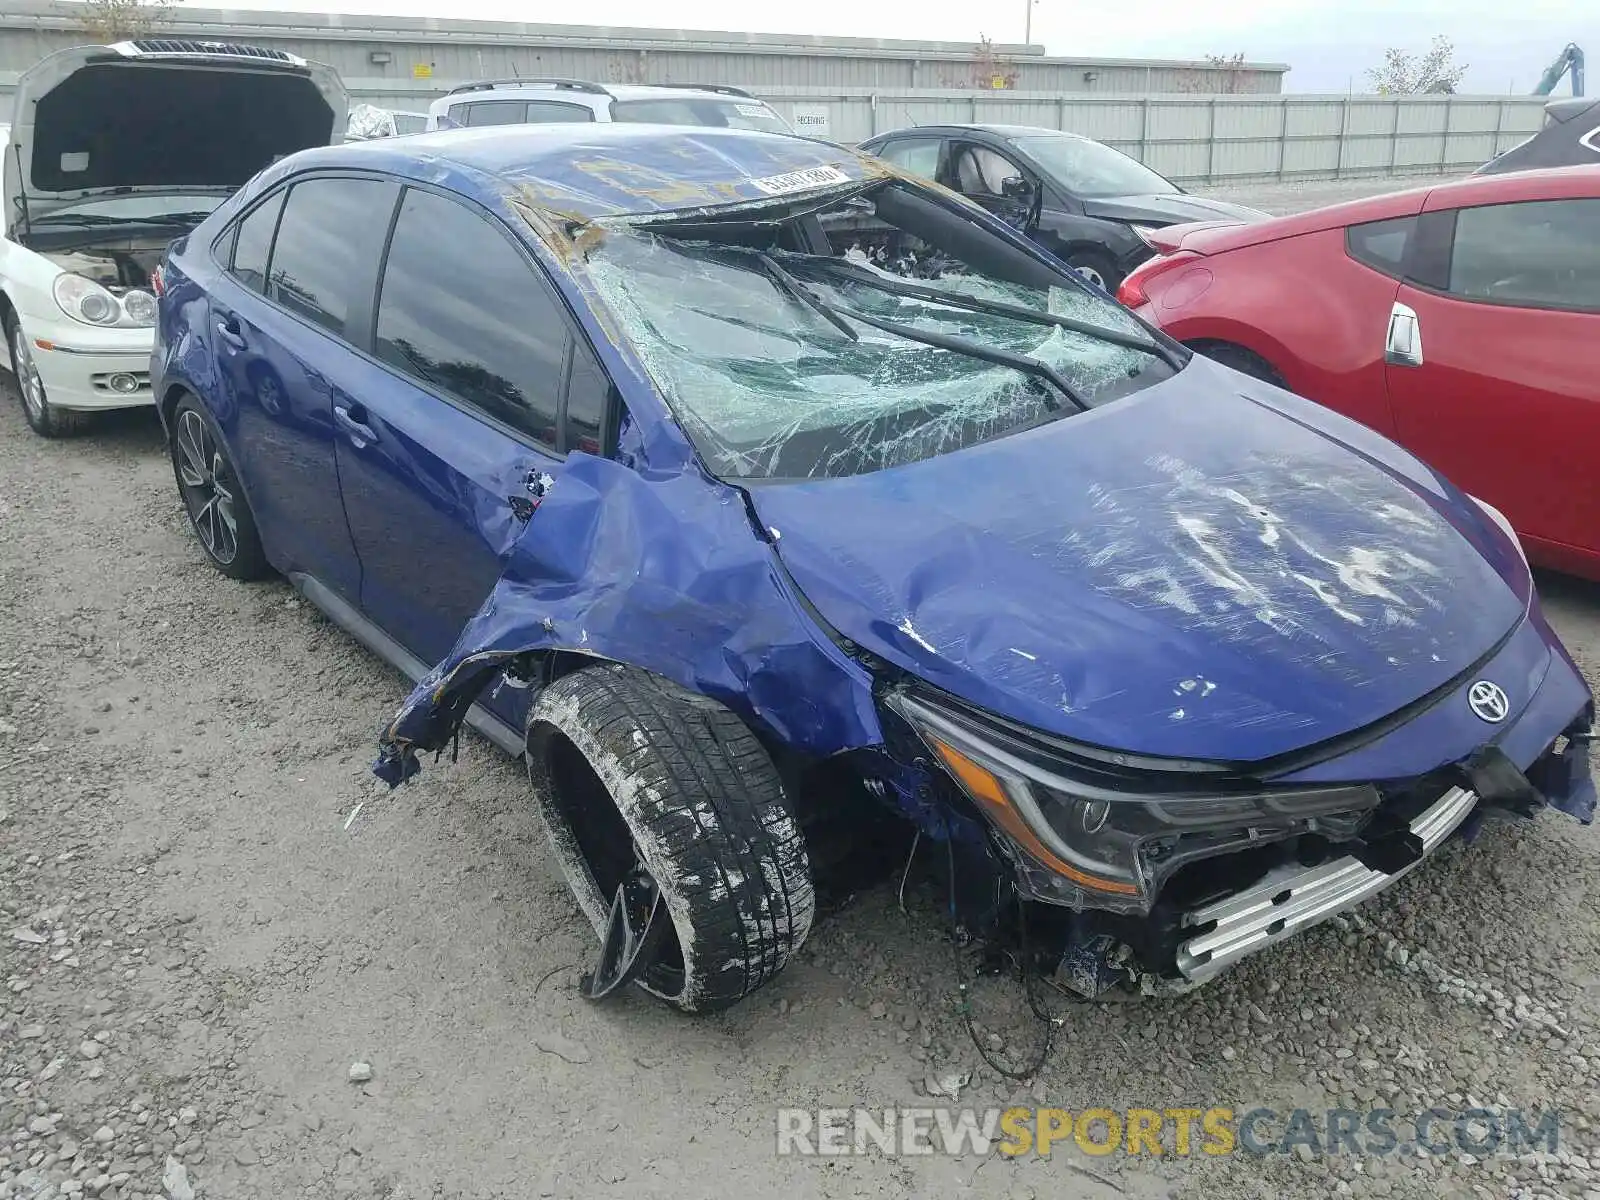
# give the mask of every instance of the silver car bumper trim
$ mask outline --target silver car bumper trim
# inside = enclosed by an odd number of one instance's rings
[[[1376,872],[1351,855],[1310,868],[1291,864],[1277,868],[1250,888],[1187,913],[1183,922],[1188,927],[1215,925],[1178,946],[1177,966],[1184,978],[1197,983],[1220,973],[1243,958],[1348,909],[1390,886],[1425,859],[1464,821],[1478,800],[1475,792],[1455,786],[1411,822],[1409,828],[1423,843],[1423,857],[1395,873]]]

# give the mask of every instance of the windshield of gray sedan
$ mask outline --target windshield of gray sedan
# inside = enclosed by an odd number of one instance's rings
[[[612,228],[587,259],[592,279],[652,378],[713,473],[742,479],[835,477],[904,465],[1098,406],[1170,375],[1174,360],[1129,313],[1044,259],[1021,250],[919,189],[897,183],[804,211]]]
[[[1099,198],[1138,195],[1175,194],[1181,189],[1146,166],[1110,147],[1090,139],[1066,135],[1041,134],[1017,137],[1011,141],[1072,194],[1082,197]]]

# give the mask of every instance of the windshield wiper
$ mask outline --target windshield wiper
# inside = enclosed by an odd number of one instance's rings
[[[1088,411],[1091,405],[1057,370],[1046,363],[1026,355],[991,347],[956,336],[921,329],[827,302],[813,292],[764,252],[754,251],[754,255],[767,275],[790,297],[814,310],[855,342],[860,338],[846,322],[848,318],[902,338],[1010,368],[1026,375],[1044,380],[1074,404],[1079,411]],[[1046,398],[1047,407],[1058,411],[1060,404]]]
[[[755,256],[766,273],[781,290],[811,309],[832,325],[851,341],[859,341],[859,336],[849,324],[818,297],[790,274],[768,255],[758,251]]]
[[[129,219],[98,214],[64,213],[48,213],[35,218],[34,223],[38,225],[56,225],[76,227],[85,227],[127,224]]]
[[[1176,370],[1183,366],[1170,351],[1155,340],[1140,334],[1122,332],[1072,318],[1002,301],[988,300],[882,276],[875,272],[833,257],[818,255],[797,255],[819,270],[851,279],[884,291],[976,312],[1008,317],[1037,324],[1051,325],[1127,348],[1138,350],[1157,356]]]
[[[1059,371],[1042,361],[1027,355],[995,348],[960,337],[917,328],[867,314],[854,309],[838,306],[835,311],[857,321],[906,339],[1008,367],[1026,375],[1045,380],[1080,411],[1089,411],[1091,404]],[[1047,399],[1046,404],[1052,409],[1059,409],[1060,405]]]
[[[35,219],[35,224],[42,226],[56,225],[67,227],[139,226],[163,227],[176,224],[199,223],[211,214],[202,212],[168,213],[133,216],[119,216],[100,214],[61,212],[44,214]]]

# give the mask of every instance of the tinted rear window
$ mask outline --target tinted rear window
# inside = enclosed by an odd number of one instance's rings
[[[1351,226],[1347,231],[1347,247],[1351,256],[1369,267],[1396,278],[1403,276],[1407,255],[1417,224],[1415,217],[1405,217]]]
[[[261,292],[265,287],[268,261],[285,194],[281,191],[249,213],[238,225],[232,258],[232,273],[240,283],[254,291]]]
[[[385,266],[377,314],[375,352],[382,361],[549,446],[556,445],[556,417],[568,332],[566,323],[552,295],[504,232],[461,203],[425,191],[406,191]]]
[[[764,104],[755,100],[685,97],[671,97],[658,99],[614,102],[611,110],[613,121],[688,126],[722,127],[784,133],[790,132],[789,127],[779,116]]]
[[[1465,208],[1457,214],[1455,239],[1451,261],[1449,291],[1465,298],[1509,305],[1587,311],[1600,310],[1600,199],[1572,199]]]
[[[880,147],[876,152],[879,157],[912,173],[931,179],[936,177],[940,155],[941,143],[939,139],[909,138],[894,140]]]
[[[593,120],[593,113],[586,107],[563,103],[544,101],[532,101],[527,104],[527,123],[585,123]]]
[[[522,101],[500,100],[477,102],[452,111],[452,117],[472,127],[523,123],[526,115],[526,103]]]
[[[274,245],[267,296],[290,310],[337,335],[347,336],[348,301],[356,279],[371,278],[378,254],[376,243],[394,203],[396,186],[380,180],[346,178],[318,178],[299,183],[290,190]]]

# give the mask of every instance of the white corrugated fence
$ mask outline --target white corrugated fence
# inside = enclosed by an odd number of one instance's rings
[[[752,89],[806,132],[853,144],[878,133],[907,126],[974,122],[1027,125],[1066,130],[1105,141],[1179,183],[1217,183],[1263,179],[1284,180],[1450,173],[1472,169],[1536,132],[1542,125],[1544,100],[1534,97],[1322,95],[1116,96],[1026,93],[1021,91],[761,89]],[[373,78],[346,78],[353,100],[390,108],[421,112],[454,81],[405,82]],[[0,122],[9,119],[9,96],[15,76],[0,75]]]

